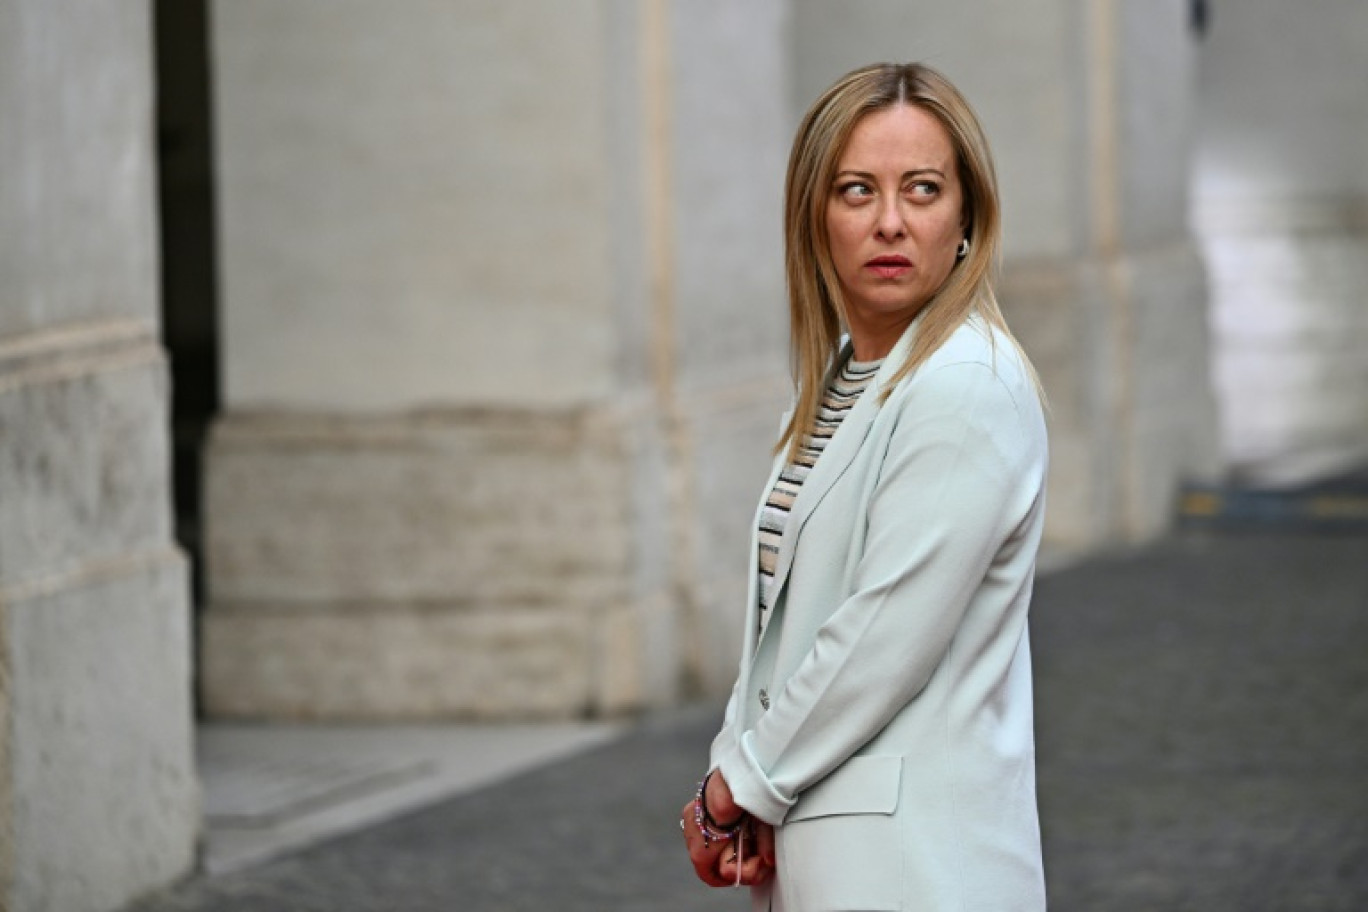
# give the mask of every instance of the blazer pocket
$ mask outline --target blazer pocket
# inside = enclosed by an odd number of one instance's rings
[[[786,908],[810,912],[875,912],[897,912],[904,908],[902,842],[898,819],[893,816],[898,806],[903,763],[901,757],[852,757],[826,778],[803,793],[776,832],[778,859],[779,890]]]
[[[833,815],[870,814],[892,815],[896,810],[900,792],[903,761],[900,756],[856,756],[849,759],[825,778],[804,792],[785,818],[785,823]]]

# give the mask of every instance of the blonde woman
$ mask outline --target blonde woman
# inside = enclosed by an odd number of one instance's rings
[[[926,66],[884,64],[853,71],[830,88],[807,113],[794,140],[786,183],[785,229],[796,395],[756,517],[753,582],[746,614],[740,672],[711,755],[712,768],[680,818],[695,871],[709,885],[751,884],[755,909],[789,912],[825,910],[1038,910],[1046,908],[1035,792],[1031,675],[1027,615],[1043,518],[1047,447],[1040,392],[1034,371],[1005,324],[990,284],[1001,232],[994,170],[983,131],[965,100],[945,78]]]

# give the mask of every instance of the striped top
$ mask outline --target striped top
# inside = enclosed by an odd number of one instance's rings
[[[760,624],[762,630],[773,601],[772,589],[777,560],[784,531],[791,508],[804,482],[821,454],[843,420],[872,380],[882,363],[882,359],[868,362],[848,361],[831,381],[820,404],[815,426],[815,434],[805,437],[794,460],[788,463],[781,472],[760,513],[758,533],[759,544],[758,557]]]

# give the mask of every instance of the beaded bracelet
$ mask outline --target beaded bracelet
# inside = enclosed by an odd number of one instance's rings
[[[707,809],[705,796],[706,786],[712,774],[710,771],[698,785],[694,806],[695,822],[704,839],[705,846],[715,841],[728,841],[740,833],[745,822],[744,814],[733,824],[725,826],[718,823]]]

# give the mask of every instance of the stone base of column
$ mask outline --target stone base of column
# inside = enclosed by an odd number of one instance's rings
[[[368,418],[270,414],[225,416],[214,429],[207,456],[206,543],[210,598],[202,625],[202,693],[205,710],[214,716],[341,719],[570,717],[616,713],[675,699],[681,678],[676,614],[657,537],[649,533],[666,503],[658,430],[646,409],[603,408],[564,412],[458,410]]]
[[[584,604],[474,606],[452,603],[295,606],[281,603],[216,606],[205,617],[202,634],[202,682],[206,712],[216,717],[353,720],[567,718],[608,715],[641,707],[646,698],[642,681],[641,626],[631,606],[602,610]]]
[[[132,319],[79,323],[0,339],[0,505],[0,818],[0,908],[96,910],[122,907],[135,897],[184,875],[192,868],[199,817],[192,742],[190,611],[186,561],[171,541],[165,359],[151,326]]]
[[[1,592],[14,693],[9,696],[12,824],[17,851],[12,898],[14,909],[113,909],[154,887],[182,877],[193,868],[199,820],[198,784],[192,760],[188,571],[182,555],[170,551],[132,556],[123,564],[91,568],[87,576],[12,594]],[[101,873],[97,881],[88,878],[94,864]]]
[[[1109,541],[1140,541],[1164,531],[1174,518],[1178,488],[1184,480],[1210,480],[1220,472],[1219,423],[1210,377],[1210,350],[1204,268],[1194,246],[1187,244],[1148,250],[1132,250],[1110,260],[1091,259],[1010,264],[1004,272],[1001,297],[1008,320],[1039,370],[1050,399],[1051,468],[1049,481],[1046,541],[1068,548],[1090,548]]]

